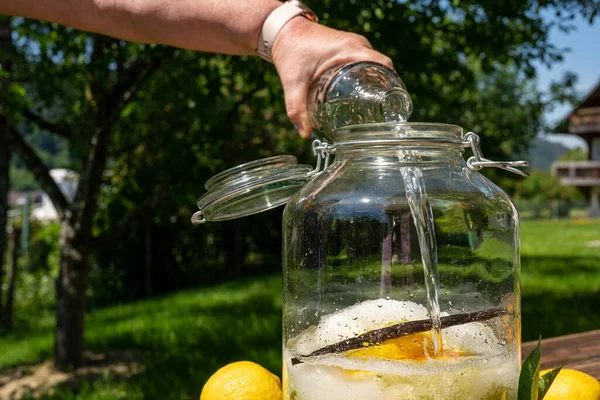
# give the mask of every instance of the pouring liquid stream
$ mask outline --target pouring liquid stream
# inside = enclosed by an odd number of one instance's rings
[[[404,182],[406,196],[412,218],[414,222],[418,239],[423,268],[427,301],[427,310],[432,323],[431,337],[433,342],[433,358],[443,357],[443,342],[440,317],[441,312],[439,302],[440,284],[434,219],[432,207],[428,199],[424,178],[420,168],[414,165],[400,168]],[[417,155],[412,151],[398,151],[398,158],[401,163],[417,162]],[[401,130],[399,135],[404,136],[410,134]]]
[[[333,129],[350,124],[359,124],[373,122],[406,122],[412,111],[412,102],[404,87],[396,87],[397,81],[393,79],[394,73],[390,71],[386,73],[378,69],[369,76],[379,78],[374,81],[364,81],[365,75],[354,75],[361,69],[354,69],[343,73],[347,78],[337,81],[340,92],[348,95],[333,96],[323,103],[323,108],[329,128]],[[433,211],[428,199],[422,171],[416,164],[418,155],[414,150],[397,151],[399,161],[408,165],[400,168],[404,182],[406,196],[418,238],[424,274],[428,313],[432,323],[433,357],[438,358],[443,356],[439,298],[440,286],[435,229]],[[390,253],[392,235],[390,241],[383,245],[381,295],[385,296],[391,285]],[[411,133],[400,129],[399,135],[406,136]],[[354,81],[354,85],[347,86]]]

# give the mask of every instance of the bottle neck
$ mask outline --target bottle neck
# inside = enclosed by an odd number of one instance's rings
[[[382,106],[382,113],[386,122],[390,122],[407,121],[413,110],[413,105],[411,97],[407,91],[399,88],[393,88],[383,93]]]
[[[350,111],[356,120],[352,122],[356,124],[378,122],[405,122],[412,113],[412,101],[408,92],[402,88],[396,87],[391,88],[371,87],[367,87],[357,91],[353,94]]]

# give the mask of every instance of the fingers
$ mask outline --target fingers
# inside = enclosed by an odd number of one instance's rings
[[[390,58],[374,50],[368,40],[363,36],[351,33],[338,31],[321,25],[315,24],[303,18],[294,18],[284,26],[277,36],[273,48],[273,61],[279,73],[285,94],[285,103],[288,117],[295,126],[302,138],[309,138],[312,130],[307,109],[307,100],[309,85],[317,78],[330,69],[345,64],[354,62],[367,61],[378,63],[393,69],[393,64]]]
[[[388,57],[372,49],[363,47],[355,47],[340,50],[338,53],[328,59],[324,64],[320,66],[320,69],[328,69],[335,66],[349,63],[365,61],[374,62],[385,66],[393,70],[394,70],[394,66],[392,60]]]
[[[285,81],[284,83],[285,103],[288,117],[292,122],[298,131],[301,137],[305,139],[311,136],[310,135],[312,130],[309,120],[307,110],[307,100],[306,102],[308,88],[306,84],[298,84],[300,83],[286,85]]]
[[[392,60],[388,57],[379,53],[377,53],[379,57],[379,61],[376,61],[383,65],[393,70],[394,70],[394,66]]]
[[[351,61],[372,61],[383,65],[389,68],[393,69],[393,63],[390,58],[374,50],[367,38],[361,35],[349,33],[345,33],[347,40],[345,47],[352,50],[350,52]]]

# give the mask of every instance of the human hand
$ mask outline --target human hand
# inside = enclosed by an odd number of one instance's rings
[[[284,89],[287,114],[298,130],[301,137],[308,138],[312,130],[308,117],[307,108],[307,95],[309,87],[314,80],[331,68],[348,63],[362,61],[369,61],[379,63],[393,69],[393,65],[391,59],[373,49],[367,39],[360,35],[336,30],[311,22],[301,17],[296,17],[287,23],[278,34],[273,47],[273,61],[278,72]]]

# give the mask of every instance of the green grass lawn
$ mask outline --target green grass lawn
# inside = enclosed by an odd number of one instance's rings
[[[80,393],[72,394],[67,391],[57,393],[52,399],[129,399],[174,399],[198,398],[203,384],[214,371],[224,364],[241,360],[253,360],[275,372],[281,369],[281,290],[280,277],[273,276],[254,280],[220,285],[214,288],[180,293],[159,299],[104,309],[87,315],[86,345],[89,350],[99,351],[110,349],[137,349],[143,352],[144,371],[138,376],[125,382],[115,382],[109,376],[84,387]],[[50,356],[53,342],[52,331],[52,318],[48,317],[39,321],[38,326],[0,339],[0,368],[23,363],[35,362]]]
[[[91,384],[85,384],[76,394],[65,390],[56,394],[52,399],[176,399],[197,398],[203,384],[211,373],[226,363],[238,360],[254,360],[276,373],[280,369],[281,317],[280,276],[271,276],[175,294],[162,298],[104,309],[89,314],[87,318],[86,343],[88,350],[100,351],[110,349],[137,349],[142,351],[145,368],[141,374],[124,382],[118,382],[107,376]],[[545,337],[600,328],[600,247],[590,247],[585,244],[600,239],[600,220],[576,220],[571,222],[529,221],[522,223],[522,259],[523,331],[525,340],[531,340],[541,334]],[[37,319],[11,335],[0,338],[0,369],[20,364],[40,361],[51,356],[53,317],[49,315]]]
[[[600,246],[600,220],[578,219],[576,220],[555,222],[547,221],[527,221],[522,223],[521,236],[522,240],[522,286],[523,336],[525,340],[533,340],[540,334],[547,337],[596,329],[600,329]],[[591,242],[596,242],[596,246],[592,246]]]

